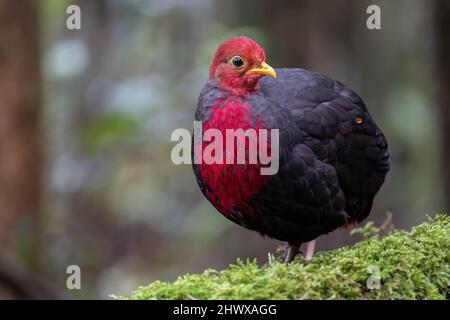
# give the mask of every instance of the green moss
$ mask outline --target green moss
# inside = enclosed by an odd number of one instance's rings
[[[289,265],[285,265],[270,256],[268,262],[261,267],[254,261],[238,262],[223,271],[207,270],[201,274],[182,275],[174,283],[156,282],[140,288],[126,299],[448,299],[450,282],[450,217],[441,215],[414,228],[411,232],[396,231],[380,240],[373,236],[351,247],[344,247],[334,251],[318,253],[310,263],[299,258]]]

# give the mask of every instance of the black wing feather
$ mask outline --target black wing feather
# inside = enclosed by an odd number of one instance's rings
[[[376,125],[362,100],[356,93],[339,82],[328,78],[317,73],[301,69],[277,69],[278,79],[266,77],[261,80],[261,91],[267,100],[281,101],[278,105],[283,107],[283,112],[273,110],[296,124],[301,133],[294,134],[297,138],[295,142],[282,141],[283,148],[288,148],[300,144],[307,146],[315,155],[318,161],[328,164],[335,168],[339,186],[345,197],[345,210],[351,220],[361,221],[369,214],[374,197],[383,183],[390,166],[387,142],[382,132]],[[356,123],[355,118],[362,118],[363,124]],[[276,122],[273,127],[277,127]]]
[[[251,214],[237,211],[226,217],[245,227],[277,239],[293,242],[303,242],[312,240],[322,234],[332,231],[350,221],[361,221],[369,214],[374,197],[381,186],[389,169],[389,154],[385,137],[374,122],[362,100],[355,92],[336,81],[314,72],[301,69],[277,69],[277,78],[262,77],[259,90],[248,98],[255,119],[263,119],[266,128],[275,128],[280,130],[280,167],[278,173],[270,178],[270,182],[250,200],[249,205],[256,210]],[[228,95],[218,87],[211,79],[204,88],[200,96],[196,119],[204,121],[208,119],[212,100]],[[194,171],[202,191],[207,198],[207,187],[203,182],[195,164]],[[355,118],[364,119],[362,124],[355,123]]]

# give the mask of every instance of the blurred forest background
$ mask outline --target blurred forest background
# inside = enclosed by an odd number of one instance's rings
[[[243,35],[253,37],[266,49],[269,63],[275,67],[301,67],[314,70],[340,80],[360,93],[389,140],[392,153],[392,169],[376,201],[370,220],[383,222],[387,211],[392,212],[394,225],[399,228],[409,228],[449,208],[450,196],[450,0],[351,1],[297,0],[281,1],[259,0],[94,0],[0,0],[0,298],[107,298],[112,294],[127,294],[138,286],[156,280],[174,280],[179,274],[199,272],[207,268],[221,269],[239,257],[266,261],[268,252],[275,252],[280,243],[247,231],[227,221],[202,197],[189,165],[175,166],[170,160],[170,133],[177,128],[191,128],[198,95],[207,77],[209,63],[218,44],[230,36]],[[318,250],[329,250],[360,240],[346,229],[319,238]],[[66,267],[73,264],[80,265],[82,272],[82,290],[67,290],[66,285]],[[371,3],[381,6],[382,30],[368,30],[366,9]],[[72,3],[81,7],[82,30],[68,30],[66,9]]]

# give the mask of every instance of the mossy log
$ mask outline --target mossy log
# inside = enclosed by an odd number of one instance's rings
[[[351,247],[344,247],[330,252],[318,252],[311,262],[298,258],[287,266],[271,256],[266,264],[258,265],[256,261],[240,261],[223,271],[207,270],[200,274],[188,274],[181,276],[173,283],[169,283],[157,281],[147,286],[141,287],[125,299],[287,299],[450,299],[450,216],[440,215],[416,227],[410,231],[396,230],[381,239],[375,234]],[[370,223],[364,231],[377,230]]]

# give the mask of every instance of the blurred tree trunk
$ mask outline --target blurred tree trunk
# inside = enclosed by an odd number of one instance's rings
[[[21,248],[31,252],[29,245],[35,245],[35,223],[40,204],[41,178],[41,146],[39,124],[40,92],[39,54],[38,43],[38,7],[39,1],[31,0],[12,1],[8,0],[0,0],[0,152],[0,244],[1,248],[13,246],[19,238]]]
[[[446,0],[437,0],[435,8],[435,38],[437,49],[437,64],[436,68],[439,79],[440,92],[439,93],[439,102],[441,111],[442,131],[442,170],[442,175],[444,183],[444,192],[445,206],[447,210],[450,209],[450,63],[449,59],[450,55],[450,2]]]

